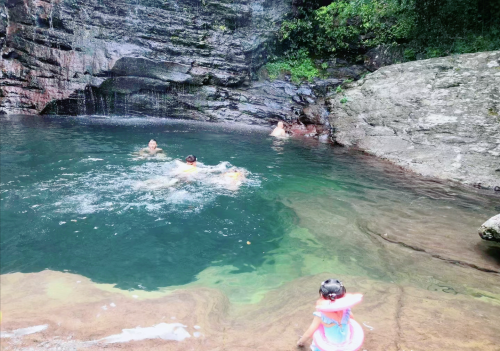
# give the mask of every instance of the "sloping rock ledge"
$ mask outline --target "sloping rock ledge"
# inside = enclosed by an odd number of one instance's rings
[[[384,67],[360,80],[350,85],[348,89],[328,100],[331,113],[329,118],[333,131],[333,141],[345,146],[355,146],[369,153],[390,161],[425,176],[453,180],[478,187],[496,191],[500,190],[500,51],[495,51],[418,61]]]

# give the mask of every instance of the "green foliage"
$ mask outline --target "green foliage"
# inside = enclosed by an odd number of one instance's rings
[[[338,94],[339,94],[343,92],[343,90],[341,86],[337,86],[336,90],[334,91]]]
[[[344,104],[348,102],[348,101],[347,97],[344,97],[340,99],[340,103]]]
[[[310,12],[302,18],[295,18],[283,23],[281,29],[281,40],[290,42],[291,47],[307,47],[313,54],[322,55],[340,52],[354,55],[364,48],[386,43],[392,43],[407,38],[413,29],[414,19],[406,0],[373,0],[369,1],[357,0],[339,0]]]
[[[415,49],[411,48],[408,48],[404,50],[404,56],[405,60],[410,61],[416,60],[416,53]]]
[[[292,82],[299,83],[303,80],[312,81],[314,77],[319,77],[319,70],[315,66],[311,58],[308,57],[308,51],[301,50],[292,58],[285,60],[278,60],[274,62],[267,63],[265,67],[271,80],[277,79],[282,74],[290,74]]]
[[[326,1],[312,0],[298,2],[298,10],[295,17],[283,22],[279,35],[282,50],[281,55],[287,57],[293,56],[299,49],[305,49],[315,56],[343,56],[354,60],[371,48],[381,45],[397,45],[403,47],[405,60],[443,56],[448,54],[496,50],[500,49],[500,1],[480,0],[346,0]]]

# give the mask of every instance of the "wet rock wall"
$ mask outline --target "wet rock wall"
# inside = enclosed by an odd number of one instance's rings
[[[184,97],[186,92],[195,96],[211,95],[213,91],[249,86],[256,67],[260,67],[265,59],[267,43],[279,26],[279,22],[289,10],[290,2],[283,0],[136,0],[89,0],[6,0],[0,7],[0,39],[2,56],[0,110],[7,114],[68,113],[115,113],[136,112],[142,114],[165,115],[174,114],[189,105],[194,116],[201,108]],[[211,116],[198,116],[208,120]]]

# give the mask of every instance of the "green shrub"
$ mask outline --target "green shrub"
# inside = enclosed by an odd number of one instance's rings
[[[293,58],[287,59],[283,59],[272,62],[266,64],[265,67],[271,80],[277,79],[281,74],[290,74],[292,82],[299,83],[303,80],[312,81],[314,77],[319,77],[319,70],[315,66],[311,58],[308,57],[308,52],[301,50]]]
[[[500,1],[478,0],[336,0],[323,7],[325,1],[311,0],[299,2],[295,17],[283,22],[279,35],[281,56],[288,59],[300,50],[305,50],[318,57],[337,55],[355,60],[371,48],[381,45],[398,45],[403,47],[405,60],[414,60],[421,57],[429,58],[452,54],[496,50],[500,49]]]
[[[288,41],[291,47],[307,47],[313,54],[322,55],[340,52],[341,53],[354,55],[365,48],[375,46],[379,44],[396,42],[407,38],[413,29],[414,21],[410,7],[406,5],[406,1],[390,0],[374,0],[370,1],[356,0],[340,0],[319,8],[300,18],[295,18],[284,22],[281,27],[280,37],[281,41]]]

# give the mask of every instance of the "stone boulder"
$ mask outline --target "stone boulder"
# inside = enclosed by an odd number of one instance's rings
[[[483,223],[479,229],[479,235],[482,239],[490,241],[495,241],[500,242],[500,214],[497,215],[491,218],[484,223]]]
[[[369,153],[391,161],[405,168],[426,176],[452,180],[492,190],[500,184],[500,51],[496,51],[423,60],[383,67],[355,83],[351,83],[349,88],[332,97],[329,101],[330,112],[329,119],[334,132],[333,141],[346,146],[355,146]]]
[[[368,51],[364,56],[364,64],[370,71],[374,71],[382,67],[406,61],[405,60],[404,54],[402,46],[387,45],[380,45]]]

